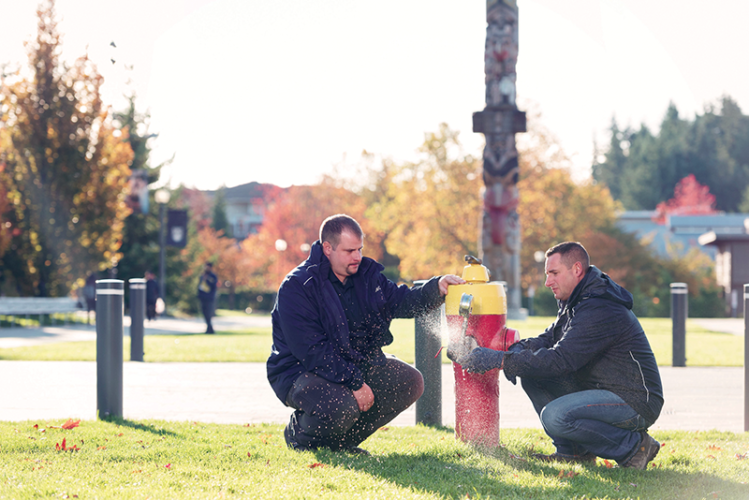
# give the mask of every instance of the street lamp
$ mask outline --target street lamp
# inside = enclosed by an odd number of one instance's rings
[[[166,310],[165,281],[166,281],[165,258],[166,236],[164,219],[165,219],[166,204],[169,202],[170,196],[170,192],[166,189],[161,188],[154,193],[155,200],[159,205],[159,217],[160,227],[159,240],[160,244],[159,277],[160,296],[164,302],[165,307],[162,314],[165,314]]]
[[[281,253],[287,249],[287,242],[282,239],[277,239],[275,242],[275,248],[279,253],[277,261],[277,273],[279,284],[279,288],[281,281],[281,267],[280,269]]]
[[[309,243],[303,243],[300,245],[300,249],[303,254],[307,254],[310,252],[311,246]]]

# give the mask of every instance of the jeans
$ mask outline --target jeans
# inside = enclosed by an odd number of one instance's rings
[[[296,410],[288,427],[296,442],[304,448],[315,448],[324,447],[336,450],[358,445],[382,426],[388,423],[417,400],[423,392],[423,379],[420,372],[406,363],[393,357],[388,357],[384,366],[370,366],[362,370],[365,382],[370,386],[374,395],[374,404],[368,411],[361,412],[351,389],[343,385],[332,383],[310,372],[306,372],[297,378],[287,396],[286,404]]]
[[[588,453],[622,463],[628,460],[636,453],[641,440],[640,431],[646,430],[652,423],[647,421],[613,392],[605,390],[582,390],[572,378],[550,379],[534,379],[522,378],[522,385],[540,418],[543,428],[551,438],[558,454],[568,456],[579,456]]]

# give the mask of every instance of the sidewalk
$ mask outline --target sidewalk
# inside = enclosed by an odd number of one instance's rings
[[[264,363],[149,363],[125,362],[123,373],[123,417],[134,420],[154,419],[242,424],[251,423],[287,423],[291,411],[277,400],[268,383]],[[0,361],[0,421],[40,420],[45,421],[73,418],[96,419],[96,362],[70,362]],[[653,430],[712,430],[743,432],[744,415],[744,367],[688,367],[684,368],[660,367],[666,402]],[[500,376],[500,428],[541,428],[538,419],[522,389]],[[24,333],[10,332],[17,329],[0,329],[0,347],[9,347],[8,343],[40,343],[64,340],[95,340],[95,328],[48,327],[40,330],[26,329]],[[205,327],[201,320],[160,320],[146,324],[146,334],[201,333]],[[451,365],[442,365],[442,424],[454,426],[454,379]],[[245,328],[252,321],[258,326],[269,326],[269,317],[216,317],[215,324],[221,329]],[[411,407],[390,425],[414,425],[415,408]]]
[[[291,411],[276,399],[267,381],[264,363],[147,363],[125,362],[123,374],[123,417],[134,420],[154,419],[242,424],[251,423],[287,423]],[[0,421],[35,420],[63,420],[69,418],[96,419],[96,362],[64,362],[0,361],[0,380],[4,380],[0,406]],[[743,368],[683,368],[661,367],[666,402],[661,417],[652,429],[709,430],[743,432]],[[500,428],[540,427],[538,419],[520,386],[514,386],[501,375],[500,380]],[[454,426],[454,379],[451,366],[443,364],[442,379],[442,424]],[[390,425],[413,425],[415,421],[415,408],[411,407]]]

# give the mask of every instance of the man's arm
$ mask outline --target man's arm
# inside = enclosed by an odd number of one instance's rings
[[[403,288],[402,293],[403,295],[395,310],[394,317],[403,318],[410,318],[439,306],[441,305],[448,290],[448,285],[454,285],[466,283],[463,279],[455,275],[446,275],[439,277],[434,277],[424,283],[413,286],[410,290],[403,285],[397,288]],[[394,288],[396,285],[388,281]]]

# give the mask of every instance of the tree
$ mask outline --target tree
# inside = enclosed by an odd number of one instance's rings
[[[231,237],[231,230],[226,211],[225,188],[222,187],[215,192],[213,208],[213,214],[211,226],[215,231],[222,231],[226,236]]]
[[[0,162],[5,165],[1,180],[14,206],[6,221],[12,229],[11,251],[3,254],[3,270],[10,274],[17,293],[25,295],[65,295],[74,285],[76,280],[94,269],[104,269],[117,263],[124,220],[129,211],[125,204],[126,189],[132,152],[128,144],[118,137],[100,97],[102,78],[85,55],[70,67],[59,62],[60,42],[56,27],[53,0],[38,8],[39,25],[36,40],[28,46],[30,74],[26,79],[19,73],[2,78],[0,128]]]
[[[718,213],[715,209],[716,199],[710,192],[708,187],[701,185],[692,173],[678,182],[674,190],[674,197],[667,201],[659,203],[656,209],[657,214],[653,220],[659,224],[665,224],[668,215],[706,215]]]
[[[242,248],[253,256],[251,265],[256,272],[266,272],[263,288],[270,290],[277,290],[281,279],[308,256],[309,246],[319,238],[320,225],[326,217],[339,213],[348,214],[359,222],[365,235],[363,254],[378,260],[381,256],[381,245],[382,235],[365,215],[366,205],[363,198],[357,194],[344,188],[336,186],[329,178],[318,185],[312,186],[292,186],[287,189],[266,195],[268,206],[257,234],[250,235],[242,243]],[[286,241],[286,249],[282,251],[276,250],[276,240]]]
[[[386,189],[367,211],[367,216],[384,235],[386,252],[398,256],[400,275],[404,280],[411,281],[447,273],[462,273],[464,254],[477,255],[478,227],[481,215],[481,172],[479,160],[462,152],[457,132],[452,131],[446,124],[441,124],[438,131],[425,134],[425,141],[419,150],[424,154],[420,162],[397,164],[390,161],[384,161],[381,177],[390,181]]]
[[[611,143],[603,155],[598,155],[593,164],[593,179],[608,186],[613,197],[622,203],[628,210],[652,210],[659,203],[669,198],[678,181],[691,174],[699,182],[707,186],[716,198],[716,209],[735,213],[746,198],[745,188],[749,181],[749,116],[744,115],[735,101],[728,97],[723,97],[718,105],[708,105],[702,115],[697,115],[693,121],[681,119],[675,105],[670,104],[657,134],[652,134],[644,124],[635,132],[628,130],[620,131],[614,120],[611,129]]]
[[[551,135],[536,120],[530,120],[528,133],[519,144],[520,176],[518,187],[520,194],[519,212],[522,242],[521,255],[521,279],[525,290],[531,285],[538,289],[543,287],[543,259],[539,263],[535,257],[536,252],[544,252],[553,245],[566,241],[580,241],[584,245],[604,236],[602,232],[614,227],[617,206],[605,185],[596,184],[589,180],[578,183],[574,182],[568,167],[570,161]],[[606,261],[606,253],[595,255],[598,262]]]

